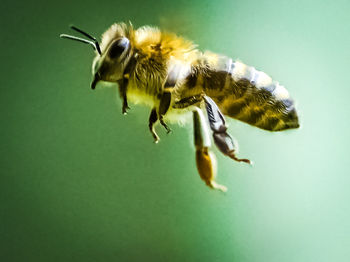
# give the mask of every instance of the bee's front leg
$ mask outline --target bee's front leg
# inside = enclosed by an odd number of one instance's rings
[[[253,163],[248,159],[243,159],[237,158],[235,154],[238,150],[238,145],[234,143],[234,141],[230,135],[226,132],[227,130],[224,117],[215,103],[210,97],[204,96],[204,100],[205,100],[208,118],[210,126],[213,132],[214,141],[219,150],[225,155],[229,156],[232,159],[239,162],[244,162],[249,164]]]
[[[131,108],[128,106],[127,97],[127,91],[128,79],[128,75],[125,75],[123,79],[118,82],[119,94],[123,102],[122,108],[122,112],[125,116],[127,113],[127,111]]]
[[[196,150],[196,161],[197,169],[202,180],[211,188],[220,190],[224,192],[228,190],[226,187],[215,182],[216,172],[216,161],[215,156],[210,150],[210,144],[211,146],[210,138],[208,132],[208,128],[204,117],[202,111],[198,108],[193,112],[194,130],[194,142]]]

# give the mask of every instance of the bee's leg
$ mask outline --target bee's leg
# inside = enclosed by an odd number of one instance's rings
[[[154,129],[154,125],[158,119],[157,113],[155,108],[153,108],[150,115],[149,120],[149,129],[154,139],[154,142],[157,143],[159,142],[159,138],[157,134]]]
[[[236,157],[235,153],[239,152],[238,151],[238,145],[234,143],[234,141],[230,135],[226,132],[227,130],[224,117],[215,103],[210,97],[204,96],[204,100],[205,100],[208,118],[210,126],[213,132],[214,141],[219,150],[225,155],[229,156],[231,158],[236,161],[251,164],[251,161],[247,159],[241,159]]]
[[[127,111],[131,108],[128,106],[127,97],[127,87],[129,82],[129,78],[131,73],[134,69],[136,64],[136,60],[135,57],[132,57],[126,67],[123,74],[123,78],[120,82],[122,83],[119,83],[119,89],[120,95],[123,101],[122,112],[125,116],[127,113]]]
[[[128,78],[124,77],[123,79],[118,82],[119,94],[122,99],[123,103],[122,109],[122,113],[125,115],[127,114],[127,110],[131,109],[130,108],[128,105],[127,98],[127,90]]]
[[[196,161],[197,169],[202,180],[211,188],[220,190],[224,192],[228,190],[226,187],[215,182],[216,172],[216,161],[215,156],[210,150],[211,143],[210,139],[207,125],[204,116],[202,112],[199,108],[195,108],[197,109],[193,111],[194,131],[194,142],[196,150]]]
[[[171,131],[171,130],[164,121],[163,118],[164,114],[165,115],[169,108],[171,101],[171,90],[165,90],[161,97],[160,102],[158,113],[158,117],[160,122],[162,126],[166,129],[167,133],[170,133]]]
[[[171,133],[171,130],[165,122],[164,123],[163,116],[165,115],[169,108],[171,101],[171,90],[165,90],[161,96],[160,97],[160,101],[159,106],[157,111],[155,107],[152,110],[149,119],[149,129],[154,139],[154,142],[157,143],[159,142],[159,138],[157,134],[154,129],[154,125],[158,119],[162,126],[166,129],[167,133]]]
[[[171,130],[163,120],[163,116],[165,115],[169,108],[171,103],[171,94],[173,90],[176,85],[177,80],[181,70],[182,66],[178,65],[177,65],[170,67],[168,73],[164,86],[163,92],[160,97],[160,103],[158,111],[158,117],[161,124],[167,131],[167,133],[171,133]]]
[[[126,115],[128,110],[130,110],[130,107],[128,105],[126,91],[126,87],[124,90],[123,88],[122,96],[123,104],[122,108],[122,112],[125,116]]]

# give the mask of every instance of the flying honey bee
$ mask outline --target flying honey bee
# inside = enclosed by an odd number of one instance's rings
[[[101,45],[96,38],[73,26],[70,27],[89,39],[85,39],[61,33],[60,37],[78,41],[91,45],[97,53],[92,65],[93,80],[90,87],[94,90],[98,82],[103,81],[117,83],[122,101],[122,113],[126,114],[129,108],[128,101],[135,103],[143,103],[151,107],[148,123],[153,139],[157,143],[159,139],[154,127],[159,122],[169,134],[171,130],[166,123],[180,121],[189,114],[193,116],[195,154],[197,169],[202,179],[211,188],[226,191],[226,187],[215,182],[216,172],[215,155],[210,151],[211,141],[209,134],[211,129],[214,143],[223,154],[239,162],[252,163],[247,159],[241,159],[236,156],[238,152],[238,145],[227,132],[224,115],[237,119],[256,127],[271,131],[279,131],[299,127],[298,118],[294,103],[286,89],[266,74],[231,58],[213,53],[199,51],[194,43],[172,33],[164,32],[155,27],[145,26],[134,29],[131,23],[115,23],[102,36]]]

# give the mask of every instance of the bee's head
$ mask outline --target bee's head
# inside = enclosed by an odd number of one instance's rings
[[[100,81],[116,82],[123,78],[123,74],[126,67],[129,62],[131,55],[131,44],[129,39],[133,28],[123,23],[121,24],[114,24],[103,34],[101,44],[99,44],[95,37],[93,37],[81,30],[73,26],[71,28],[79,32],[92,40],[92,41],[68,35],[62,34],[61,37],[79,41],[93,46],[96,52],[96,56],[93,62],[92,69],[93,79],[90,88],[95,89],[97,83]]]
[[[99,55],[96,56],[93,62],[92,69],[93,79],[92,83],[91,88],[94,89],[98,81],[103,80],[101,81],[116,82],[123,78],[123,74],[126,66],[129,63],[131,47],[129,39],[125,37],[121,37],[113,40],[106,49],[102,52],[101,56]]]

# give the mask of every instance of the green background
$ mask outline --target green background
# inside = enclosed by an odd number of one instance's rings
[[[1,56],[0,203],[0,261],[206,261],[271,262],[350,261],[349,146],[349,118],[350,4],[349,0],[261,1],[132,1],[21,1],[4,0],[1,4]],[[90,90],[92,53],[91,47],[58,38],[59,33],[72,33],[67,26],[72,23],[99,37],[113,22],[130,20],[138,26],[147,24],[156,25],[194,40],[201,48],[230,56],[266,72],[286,87],[296,101],[302,125],[301,129],[278,133],[270,133],[233,120],[228,120],[230,132],[240,143],[240,156],[254,160],[255,166],[236,163],[216,152],[219,166],[218,182],[229,187],[227,194],[209,190],[196,173],[191,123],[184,127],[172,126],[173,133],[167,136],[163,129],[158,128],[162,141],[155,146],[147,128],[149,108],[134,105],[128,117],[121,114],[121,103],[114,88]]]

